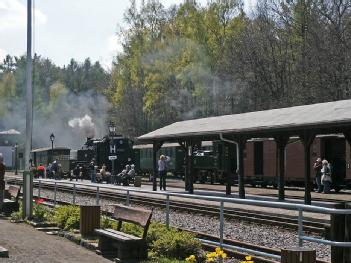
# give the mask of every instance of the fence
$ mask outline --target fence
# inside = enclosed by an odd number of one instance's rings
[[[224,233],[224,204],[227,203],[241,204],[245,205],[285,209],[298,211],[298,238],[297,243],[298,247],[302,247],[304,240],[332,246],[333,247],[351,248],[351,242],[337,241],[323,239],[307,236],[303,230],[303,212],[310,212],[334,215],[351,215],[351,209],[339,209],[315,206],[309,205],[268,201],[264,201],[248,199],[242,199],[221,197],[209,196],[202,196],[191,194],[160,192],[132,189],[125,189],[120,187],[109,185],[103,185],[89,184],[74,182],[66,182],[60,181],[59,185],[72,185],[72,203],[76,204],[77,187],[87,187],[96,189],[96,204],[100,205],[100,189],[118,190],[126,193],[126,205],[130,205],[130,198],[132,193],[138,193],[152,195],[160,195],[165,196],[166,212],[166,226],[169,227],[170,221],[170,207],[171,197],[177,197],[187,199],[194,199],[218,202],[219,206],[219,242],[215,242],[201,239],[201,242],[226,248],[233,249],[242,252],[275,259],[280,261],[280,256],[255,250],[228,245],[223,243]],[[45,184],[52,184],[54,187],[54,206],[57,202],[56,197],[58,182],[54,182],[45,180]],[[40,196],[42,180],[40,179],[34,181],[38,183],[38,196]]]

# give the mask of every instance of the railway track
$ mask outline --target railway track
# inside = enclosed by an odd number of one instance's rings
[[[224,208],[224,217],[227,219],[233,219],[262,224],[280,226],[285,228],[297,230],[298,226],[297,217],[288,215],[283,215],[281,214],[277,215],[267,212],[256,211],[250,212],[245,209],[233,208]],[[184,201],[180,202],[178,201],[170,200],[170,209],[185,212],[214,216],[219,216],[219,208],[213,205],[205,205]],[[305,218],[303,222],[304,227],[304,231],[319,234],[325,236],[330,226],[329,220],[313,220]],[[131,195],[128,202],[149,207],[158,207],[164,209],[166,205],[165,200],[161,200],[157,198]],[[108,191],[104,189],[99,189],[99,198],[113,200],[111,201],[122,203],[127,201],[126,194]],[[89,188],[76,188],[76,194],[92,196],[96,197],[96,190]],[[60,185],[58,180],[57,191],[65,192],[72,194],[72,187],[65,185]],[[54,190],[54,185],[50,183],[41,182],[41,189]],[[21,179],[12,179],[7,182],[9,183],[16,184],[22,184]],[[38,183],[34,182],[34,187],[38,187]]]

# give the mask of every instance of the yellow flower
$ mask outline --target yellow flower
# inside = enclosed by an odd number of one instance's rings
[[[220,247],[216,247],[215,250],[216,253],[219,254],[223,253],[222,249]]]
[[[223,252],[222,251],[221,256],[223,259],[227,258],[227,254]]]
[[[210,257],[208,257],[206,261],[207,262],[214,262],[214,258]]]
[[[205,256],[208,258],[212,258],[217,257],[217,253],[216,252],[213,252],[209,253]]]
[[[186,261],[191,262],[195,262],[196,260],[196,259],[195,255],[190,255],[189,257],[185,259]]]
[[[246,256],[245,259],[247,261],[249,261],[253,258],[250,256]]]

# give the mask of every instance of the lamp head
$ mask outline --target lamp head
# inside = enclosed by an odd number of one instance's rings
[[[50,135],[50,139],[52,143],[55,139],[55,137],[53,133]]]

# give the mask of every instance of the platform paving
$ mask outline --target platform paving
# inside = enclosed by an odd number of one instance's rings
[[[12,223],[0,216],[0,245],[9,251],[9,258],[0,258],[0,263],[7,263],[18,262],[23,263],[65,263],[69,262],[76,263],[84,262],[85,263],[89,262],[100,263],[111,263],[111,261],[104,258],[91,251],[84,248],[62,237],[49,235],[43,232],[37,231],[33,227],[23,223]]]

